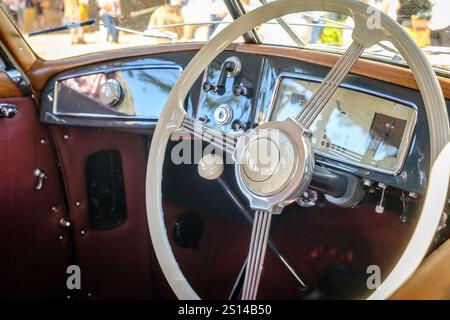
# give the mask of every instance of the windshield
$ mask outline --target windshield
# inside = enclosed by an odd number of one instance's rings
[[[450,71],[450,0],[361,0],[364,2],[386,13],[399,23],[422,49],[433,66],[438,70],[448,75]],[[289,36],[288,28],[303,41],[304,47],[332,51],[343,51],[353,42],[351,37],[354,23],[350,17],[334,13],[320,12],[306,12],[284,16],[283,19],[287,27],[283,27],[283,23],[280,19],[271,21],[257,29],[260,38],[263,43],[290,46],[299,45],[293,36]],[[399,64],[404,64],[402,57],[390,43],[381,42],[380,44],[366,50],[364,56],[367,57]],[[251,10],[273,0],[254,0],[246,7]]]
[[[56,59],[124,47],[150,45],[181,42],[203,42],[207,41],[225,27],[237,16],[274,0],[89,0],[0,0],[1,6],[10,16],[36,53],[44,59]],[[292,14],[269,22],[255,29],[253,33],[236,41],[249,41],[288,46],[303,47],[321,50],[342,51],[350,44],[353,22],[351,18],[337,14],[321,12],[308,12],[299,14]],[[450,0],[362,0],[383,11],[399,22],[423,50],[435,68],[450,72]],[[402,63],[402,58],[388,42],[366,50],[366,57],[398,63]]]

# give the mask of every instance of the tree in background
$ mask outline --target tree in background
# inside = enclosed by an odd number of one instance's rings
[[[409,17],[415,15],[425,15],[429,17],[432,6],[429,0],[400,0],[401,7],[399,11],[399,15]]]

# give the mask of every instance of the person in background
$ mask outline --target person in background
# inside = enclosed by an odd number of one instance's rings
[[[223,20],[224,18],[228,13],[227,7],[226,6],[223,0],[213,0],[211,4],[211,8],[210,13],[211,14],[210,18],[212,22],[219,22]],[[211,38],[217,28],[218,24],[211,24],[209,27],[208,34],[208,38]]]
[[[184,21],[187,25],[185,26],[184,31],[183,41],[188,41],[196,39],[198,35],[197,32],[202,29],[206,29],[204,25],[196,25],[196,23],[209,21],[210,17],[208,11],[204,8],[208,8],[212,0],[189,0],[184,3],[181,9]]]
[[[184,20],[181,11],[181,7],[177,5],[166,5],[160,7],[154,11],[149,20],[148,24],[149,28],[154,27],[159,27],[164,25],[179,24],[183,24]],[[184,28],[183,26],[171,26],[173,27],[159,28],[159,30],[171,33],[178,39],[183,38]]]
[[[19,21],[19,13],[20,1],[18,0],[5,0],[4,2],[4,6],[9,14],[17,24]]]
[[[431,18],[429,23],[429,27],[431,30],[431,42],[432,46],[450,46],[450,21],[449,17],[450,11],[450,0],[431,0],[432,6]]]
[[[36,1],[34,0],[26,0],[25,2],[23,26],[23,32],[27,34],[34,30],[35,25],[36,21],[37,10],[36,9]]]
[[[384,11],[384,5],[383,0],[371,0],[367,1],[363,1],[369,4],[371,6],[375,8],[381,10],[379,11]]]
[[[81,22],[85,21],[89,19],[89,0],[79,0],[79,4],[80,22]]]
[[[398,11],[400,8],[400,1],[398,0],[385,0],[384,8],[384,12],[388,15],[394,20],[397,21],[398,15]]]
[[[64,0],[64,24],[76,23],[80,23],[80,19],[79,0]],[[83,28],[70,28],[71,40],[71,45],[81,44],[85,44]]]
[[[46,0],[36,0],[37,23],[37,27],[38,29],[42,29],[46,27],[47,25],[47,20],[44,11],[45,10],[49,8],[49,2]]]
[[[121,4],[120,0],[99,0],[100,11],[100,15],[107,30],[106,41],[110,41],[113,43],[118,43],[119,39],[119,32],[116,28],[118,22],[117,18],[121,15]]]
[[[312,14],[313,18],[311,18],[311,22],[313,25],[311,28],[311,33],[309,41],[309,43],[313,44],[317,44],[320,43],[320,40],[323,29],[324,22],[321,18],[322,18],[322,12],[313,12]]]

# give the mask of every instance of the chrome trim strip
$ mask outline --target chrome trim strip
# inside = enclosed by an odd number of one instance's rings
[[[80,72],[58,78],[54,84],[53,102],[52,111],[55,116],[72,117],[92,119],[102,120],[104,119],[108,120],[131,121],[158,121],[159,117],[126,116],[128,115],[121,116],[105,114],[87,113],[82,113],[64,112],[58,111],[58,87],[60,82],[69,79],[104,73],[110,73],[119,71],[134,70],[147,70],[151,69],[155,70],[170,69],[179,71],[180,76],[184,68],[176,65],[164,64],[159,65],[154,63],[150,65],[122,66],[107,68],[103,68],[95,69],[84,72]]]
[[[402,140],[404,147],[399,151],[400,155],[398,167],[394,170],[389,170],[376,167],[336,156],[330,154],[313,148],[315,154],[322,156],[329,159],[337,161],[363,169],[367,169],[384,174],[395,176],[401,172],[403,168],[410,149],[413,136],[416,127],[418,116],[418,108],[414,103],[407,101],[385,94],[380,93],[369,89],[363,88],[350,84],[341,83],[339,87],[370,95],[404,105],[413,109],[414,118],[409,130]],[[281,81],[285,78],[297,79],[312,82],[321,83],[323,79],[318,77],[302,74],[283,72],[277,78],[272,96],[270,102],[269,108],[265,116],[266,122],[271,120],[274,110],[276,98],[278,97]],[[408,126],[404,129],[407,130]]]

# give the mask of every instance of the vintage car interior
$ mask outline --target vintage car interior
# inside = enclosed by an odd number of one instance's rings
[[[125,47],[49,60],[39,56],[5,11],[0,9],[0,106],[0,251],[1,297],[5,299],[245,299],[450,299],[450,232],[446,222],[449,208],[450,152],[449,141],[450,73],[436,71],[407,33],[385,13],[380,14],[381,28],[369,28],[366,22],[370,13],[366,3],[355,0],[274,0],[244,14],[239,1],[225,1],[234,19],[207,42],[183,42]],[[353,18],[352,44],[340,52],[259,43],[254,28],[282,15],[312,11],[335,12]],[[364,52],[380,42],[389,42],[405,60],[405,65],[373,59]],[[81,269],[81,288],[67,287],[68,268],[73,264]],[[373,273],[381,272],[379,283],[370,286]]]

